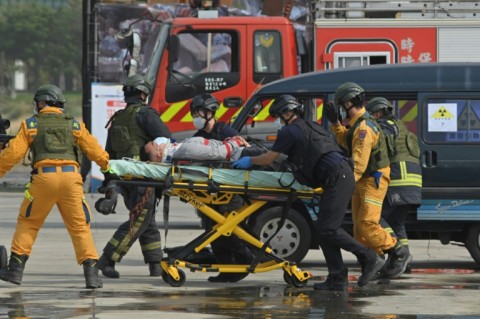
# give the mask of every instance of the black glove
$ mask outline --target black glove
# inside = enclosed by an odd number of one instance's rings
[[[120,180],[120,177],[110,168],[108,168],[108,169],[104,171],[102,169],[101,171],[104,175],[104,180],[101,185],[101,187],[107,187],[110,181],[115,180]]]
[[[334,105],[334,103],[330,101],[325,106],[324,114],[326,117],[332,124],[337,123],[337,121],[340,121],[340,123],[342,119],[339,111],[338,106]]]
[[[104,188],[103,190],[105,194],[105,197],[103,198],[98,199],[95,203],[95,207],[98,212],[105,215],[114,214],[116,213],[115,210],[117,203],[117,199],[118,195],[116,191],[115,186],[114,186],[110,188]]]

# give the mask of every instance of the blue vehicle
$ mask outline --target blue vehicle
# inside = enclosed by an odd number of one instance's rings
[[[438,239],[444,244],[455,243],[466,247],[474,260],[480,265],[480,63],[430,63],[426,64],[402,64],[374,65],[365,67],[338,69],[308,73],[272,82],[259,89],[246,103],[231,125],[251,140],[268,146],[274,140],[276,133],[273,121],[256,121],[256,116],[265,112],[272,100],[283,94],[293,95],[303,103],[305,108],[305,118],[321,123],[328,127],[328,120],[322,120],[323,103],[333,100],[334,92],[339,85],[348,81],[358,83],[366,90],[366,100],[379,96],[385,97],[394,105],[396,113],[419,138],[423,176],[422,205],[408,215],[406,226],[410,239]],[[310,248],[318,248],[313,225],[317,216],[308,203],[298,201],[293,203],[284,227],[271,242],[273,249],[284,258],[295,261],[302,260]],[[281,215],[281,204],[272,201],[270,206],[251,219],[254,230],[264,239],[273,234]],[[347,230],[351,230],[351,216],[347,215],[344,225]]]

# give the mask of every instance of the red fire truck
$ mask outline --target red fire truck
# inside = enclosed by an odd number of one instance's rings
[[[302,72],[378,64],[446,62],[480,62],[480,22],[479,18],[480,8],[477,2],[463,1],[367,1],[307,1],[308,14],[303,24],[295,24],[285,17],[277,16],[228,16],[212,17],[212,10],[206,11],[206,17],[175,18],[152,22],[148,39],[141,44],[131,39],[130,59],[128,71],[144,73],[155,87],[150,103],[160,111],[162,119],[174,133],[175,138],[180,136],[180,131],[193,129],[189,112],[189,99],[198,94],[207,92],[216,96],[221,102],[221,107],[216,115],[218,119],[226,122],[233,121],[241,111],[241,106],[264,84]],[[311,241],[298,238],[296,243],[282,248],[282,257],[297,261],[301,260],[311,247],[318,247],[313,236]],[[249,128],[256,123],[255,130],[264,128],[271,133],[273,125],[258,122],[269,120],[268,111],[266,107],[249,120]],[[409,103],[402,106],[402,118],[408,123],[416,121],[418,112],[417,103]],[[136,33],[135,29],[144,19],[138,17],[127,24],[133,32],[122,31],[121,37],[127,38]],[[105,68],[115,57],[106,57],[104,67],[106,75],[98,74],[96,82],[107,82],[110,69]],[[118,107],[118,103],[106,93],[106,107]],[[301,227],[302,218],[297,220],[289,219],[297,230],[304,230],[307,226]],[[272,216],[262,214],[263,221],[256,224],[260,228],[272,220]],[[104,131],[106,118],[91,117],[101,123],[99,135]],[[317,119],[321,116],[322,100],[318,100]],[[130,74],[123,70],[124,65],[120,65],[120,72],[124,77]],[[120,60],[125,61],[124,55],[120,55]],[[374,83],[374,79],[368,79],[369,83]],[[273,247],[280,244],[272,242]]]
[[[480,26],[478,17],[473,10],[480,11],[480,7],[473,2],[457,3],[456,13],[439,15],[434,7],[416,12],[412,8],[420,3],[411,1],[411,6],[395,7],[391,3],[383,2],[384,6],[352,8],[335,8],[336,17],[328,17],[330,11],[319,6],[315,12],[321,16],[310,23],[312,27],[306,38],[312,38],[309,42],[304,41],[305,37],[299,33],[288,19],[281,17],[223,17],[202,19],[198,18],[178,18],[163,24],[158,36],[156,50],[153,54],[147,76],[156,85],[151,104],[159,109],[163,119],[173,131],[192,128],[188,107],[190,98],[202,92],[212,93],[224,103],[217,114],[220,120],[230,121],[238,110],[229,106],[240,106],[260,86],[277,79],[294,75],[301,71],[320,70],[361,65],[402,63],[452,62],[457,61],[467,62],[480,61]],[[215,48],[222,50],[222,45],[226,54],[221,68],[212,67],[221,54],[215,54]],[[202,61],[196,70],[180,65],[189,59],[198,61],[201,56]],[[372,13],[388,9],[387,14],[396,13],[394,18],[376,18]],[[192,46],[196,39],[203,39],[205,45]],[[263,120],[268,118],[267,114],[260,114],[255,120]],[[330,1],[316,1],[314,5],[320,5]],[[303,65],[303,69],[299,68],[299,60]],[[331,1],[338,5],[339,1]]]
[[[218,10],[201,11],[197,17],[166,19],[161,10],[150,9],[148,18],[158,18],[148,39],[135,50],[135,41],[131,38],[131,60],[137,63],[134,55],[142,50],[144,67],[137,66],[130,68],[130,72],[143,72],[155,87],[150,103],[160,111],[162,119],[173,132],[193,129],[188,108],[190,99],[195,95],[206,92],[214,94],[223,104],[217,114],[219,120],[230,121],[242,105],[255,90],[266,83],[303,72],[362,65],[404,63],[450,62],[458,61],[465,62],[480,61],[479,51],[480,47],[480,7],[476,1],[330,1],[310,0],[305,2],[306,13],[303,20],[295,24],[285,17],[261,16],[217,16]],[[285,13],[291,17],[294,13],[287,1],[287,8],[277,14]],[[256,121],[268,119],[267,114],[259,114]],[[130,27],[135,31],[135,23],[130,23]],[[276,1],[265,1],[265,5]]]

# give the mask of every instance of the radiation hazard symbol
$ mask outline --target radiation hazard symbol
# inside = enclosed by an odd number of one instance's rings
[[[457,103],[432,103],[428,105],[428,132],[457,132]]]

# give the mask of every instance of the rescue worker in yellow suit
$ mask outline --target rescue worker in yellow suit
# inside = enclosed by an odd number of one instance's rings
[[[335,104],[329,102],[325,108],[325,115],[332,124],[331,129],[335,136],[337,143],[348,152],[354,162],[354,172],[356,184],[351,203],[352,207],[353,229],[354,237],[362,244],[375,250],[379,256],[384,256],[385,253],[392,254],[391,265],[391,276],[399,276],[405,272],[406,267],[411,260],[411,256],[403,245],[380,225],[382,204],[386,194],[390,179],[390,169],[385,138],[381,129],[378,124],[364,108],[364,89],[354,82],[346,82],[337,88],[335,95]],[[349,129],[342,125],[339,115],[340,113],[338,108],[342,108],[348,120]]]
[[[53,206],[57,205],[73,244],[78,264],[83,264],[86,288],[102,288],[102,283],[98,276],[98,269],[96,265],[98,257],[90,229],[90,210],[84,197],[82,176],[79,172],[78,147],[91,160],[96,162],[104,171],[110,169],[108,154],[88,131],[84,124],[65,114],[63,108],[66,101],[61,90],[54,85],[43,85],[36,90],[33,102],[36,114],[22,122],[19,132],[9,143],[8,147],[0,154],[0,178],[23,158],[30,147],[32,158],[32,176],[25,192],[25,197],[21,205],[16,227],[11,246],[11,254],[8,267],[0,270],[0,280],[20,285],[22,281],[24,268],[38,233]]]
[[[390,178],[391,178],[385,199],[382,206],[382,215],[380,223],[386,230],[399,240],[408,251],[408,239],[405,226],[405,220],[408,213],[421,204],[422,174],[422,170],[419,159],[420,155],[420,150],[417,136],[410,132],[402,120],[396,119],[393,113],[393,106],[388,100],[382,97],[377,97],[368,101],[366,105],[366,109],[376,120],[385,135],[386,139],[391,171]],[[391,279],[398,278],[391,276],[391,256],[390,254],[384,268],[379,272],[379,276]]]

